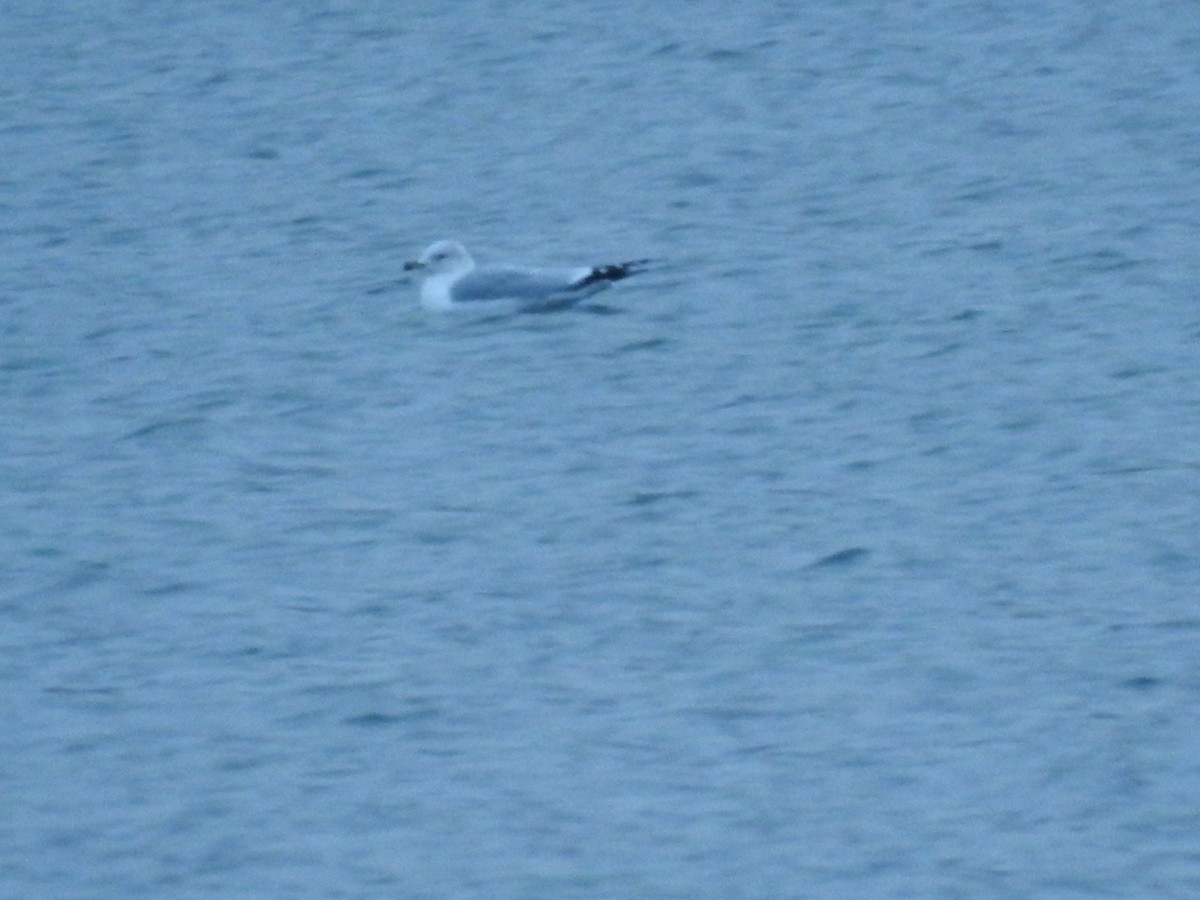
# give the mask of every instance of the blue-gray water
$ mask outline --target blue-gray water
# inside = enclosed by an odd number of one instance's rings
[[[1189,898],[1200,896],[1200,255],[1200,7],[1193,0],[1019,3],[663,3],[12,2],[2,4],[0,57],[0,897],[657,898]],[[653,256],[660,266],[603,297],[616,313],[469,319],[424,314],[399,264],[440,237],[460,238],[484,261],[571,264]]]

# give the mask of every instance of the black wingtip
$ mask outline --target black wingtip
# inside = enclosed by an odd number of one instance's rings
[[[645,267],[653,261],[649,259],[639,259],[594,267],[591,272],[574,286],[578,288],[601,281],[614,282],[644,271]]]

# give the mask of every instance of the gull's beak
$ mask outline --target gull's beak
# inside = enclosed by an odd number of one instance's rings
[[[405,262],[403,266],[403,271],[411,271],[424,268],[425,264],[417,260],[411,260]]]

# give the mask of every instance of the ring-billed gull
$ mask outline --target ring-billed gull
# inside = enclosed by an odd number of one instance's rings
[[[609,287],[613,283],[641,271],[649,261],[645,259],[592,267],[562,268],[478,267],[462,245],[454,240],[441,240],[428,247],[419,258],[405,263],[404,271],[419,271],[424,277],[420,292],[422,305],[429,310],[443,311],[468,307],[481,308],[501,304],[525,312],[564,308]]]

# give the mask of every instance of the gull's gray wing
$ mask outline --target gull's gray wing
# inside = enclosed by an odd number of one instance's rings
[[[460,302],[509,299],[522,301],[541,302],[570,297],[575,289],[582,287],[585,282],[587,287],[580,296],[593,292],[596,283],[586,281],[593,270],[587,268],[555,269],[481,268],[473,270],[453,283],[451,290],[453,301]]]

